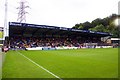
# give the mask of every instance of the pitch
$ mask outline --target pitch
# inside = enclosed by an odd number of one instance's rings
[[[26,51],[21,51],[23,50],[17,51],[10,51],[6,53],[6,55],[5,60],[3,64],[3,68],[2,77],[5,78],[56,78],[56,77],[52,75],[53,74],[57,76],[60,78],[117,78],[118,76],[118,49],[116,48],[110,48],[106,49],[100,48],[102,49],[86,49],[68,50],[52,50]],[[42,69],[41,67],[38,66],[42,66],[45,69]],[[48,70],[49,72],[48,72],[45,70]],[[49,73],[50,72],[53,73],[51,74]]]

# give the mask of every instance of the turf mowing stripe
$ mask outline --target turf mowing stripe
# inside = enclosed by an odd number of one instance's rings
[[[37,66],[41,68],[47,72],[60,80],[62,80],[62,79],[48,70],[43,67],[32,60],[21,53],[17,51],[16,52],[27,59],[31,62],[35,64]]]

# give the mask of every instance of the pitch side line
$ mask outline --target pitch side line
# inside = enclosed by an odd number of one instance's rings
[[[27,59],[31,62],[35,64],[37,66],[41,68],[47,72],[60,80],[64,80],[62,79],[48,70],[43,67],[32,60],[21,53],[17,51],[16,52]]]

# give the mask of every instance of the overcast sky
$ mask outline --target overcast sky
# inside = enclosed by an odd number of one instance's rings
[[[26,5],[30,6],[30,8],[25,10],[30,13],[28,14],[26,14],[26,23],[38,24],[43,25],[47,25],[63,27],[68,27],[70,28],[74,26],[75,24],[84,22],[88,21],[90,22],[95,19],[98,18],[104,18],[108,16],[109,16],[114,13],[118,14],[118,1],[120,0],[25,0],[27,1]],[[17,14],[19,10],[15,9],[20,6],[19,5],[20,0],[8,0],[8,14],[7,21],[14,22],[16,22],[18,17],[17,18],[18,14]],[[5,9],[4,11],[5,5],[4,7],[5,1],[6,0],[0,0],[0,26],[3,26],[4,24],[4,17]]]

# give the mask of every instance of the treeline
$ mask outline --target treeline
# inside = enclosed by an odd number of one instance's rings
[[[79,29],[86,30],[98,31],[103,32],[108,32],[114,35],[111,36],[114,37],[119,37],[119,28],[116,24],[115,26],[115,19],[119,17],[120,17],[120,15],[114,14],[110,15],[109,17],[103,18],[104,19],[98,18],[96,19],[91,22],[86,21],[86,22],[78,24],[74,24],[76,25],[72,27],[75,29]]]

